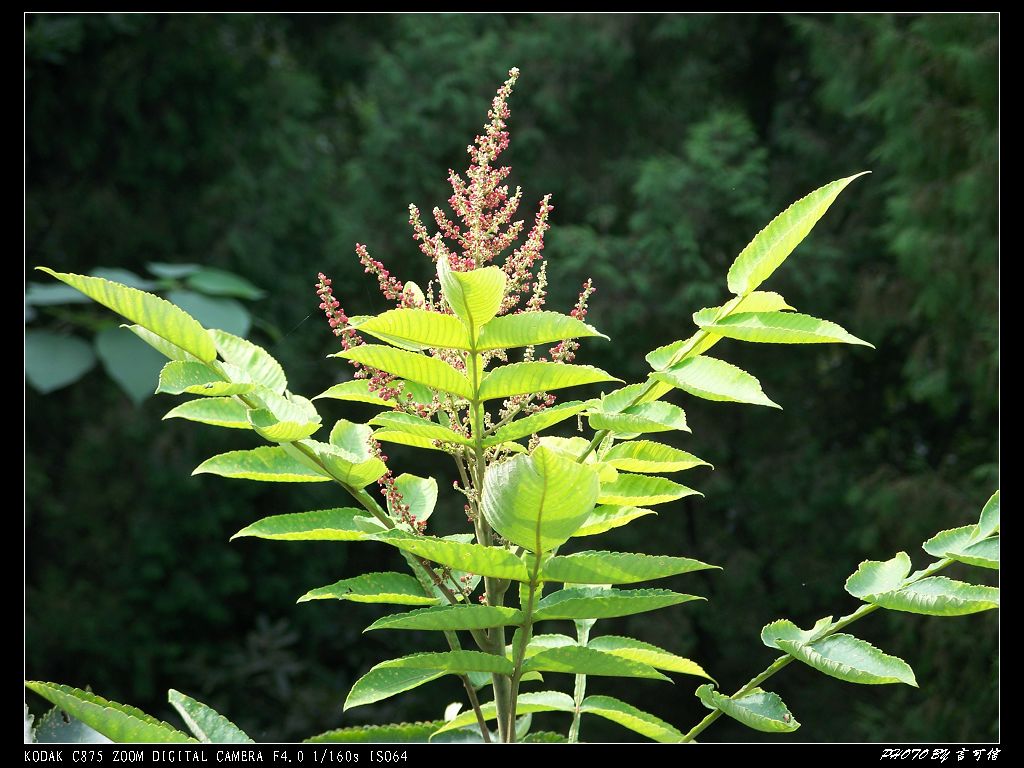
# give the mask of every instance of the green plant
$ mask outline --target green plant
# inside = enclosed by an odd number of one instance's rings
[[[864,562],[845,586],[864,606],[835,622],[828,616],[806,632],[785,619],[765,626],[761,641],[785,654],[730,697],[703,683],[696,694],[713,712],[687,733],[621,700],[585,693],[590,675],[665,680],[664,670],[713,680],[698,663],[636,638],[591,635],[597,621],[661,609],[704,598],[663,589],[620,587],[718,567],[691,558],[589,550],[561,554],[563,548],[651,514],[651,507],[699,493],[661,475],[709,465],[692,454],[646,437],[659,432],[688,431],[684,410],[661,399],[676,389],[704,399],[776,407],[753,375],[705,353],[724,338],[758,343],[841,343],[870,346],[834,323],[797,313],[779,294],[759,290],[858,174],[819,187],[778,216],[741,252],[728,272],[729,301],[694,313],[695,333],[647,354],[652,372],[645,381],[610,389],[596,398],[557,403],[553,390],[620,381],[601,369],[574,363],[580,339],[606,337],[585,322],[593,284],[587,280],[570,315],[545,310],[546,270],[541,255],[551,207],[545,196],[526,239],[498,266],[495,262],[516,242],[524,226],[512,220],[523,193],[503,185],[510,169],[494,164],[508,143],[506,102],[518,73],[514,70],[493,101],[485,130],[469,148],[471,163],[465,179],[452,172],[450,204],[461,224],[434,209],[438,232],[429,235],[415,206],[409,208],[414,238],[437,272],[426,288],[396,278],[360,244],[355,250],[394,308],[374,316],[346,316],[325,274],[316,282],[320,305],[356,374],[315,397],[386,408],[363,425],[341,418],[323,441],[313,439],[323,420],[312,401],[291,392],[283,368],[262,348],[224,330],[207,330],[188,313],[152,294],[101,278],[42,270],[136,323],[130,330],[167,357],[156,391],[201,396],[171,410],[167,416],[251,431],[272,445],[213,456],[193,472],[269,482],[335,482],[359,505],[273,516],[252,524],[235,535],[276,540],[362,541],[389,545],[400,553],[411,573],[372,572],[309,591],[299,600],[333,599],[414,607],[373,622],[371,630],[425,630],[439,633],[449,650],[416,653],[379,663],[353,685],[345,709],[381,701],[449,674],[461,679],[470,709],[437,722],[328,732],[314,740],[403,739],[457,735],[491,741],[562,738],[529,732],[533,712],[570,713],[568,741],[579,741],[583,714],[602,716],[657,741],[690,741],[724,713],[757,730],[791,732],[800,726],[778,696],[759,686],[795,659],[848,683],[917,683],[908,664],[840,631],[878,608],[932,615],[964,615],[998,607],[998,590],[934,576],[954,562],[998,568],[998,492],[985,507],[978,524],[936,534],[924,548],[939,560],[913,574],[905,552],[886,562]],[[34,682],[27,685],[99,733],[116,740],[186,740],[189,735],[133,709],[74,688]],[[439,498],[437,480],[391,472],[382,441],[450,455],[472,532],[437,537],[426,532]],[[172,690],[170,699],[199,740],[246,740],[245,734],[201,703]],[[555,672],[574,675],[574,693],[522,688]],[[580,432],[585,417],[593,437],[540,435],[575,416]],[[536,632],[539,623],[570,620],[577,636]],[[366,489],[376,482],[383,493],[384,504]],[[489,685],[492,700],[481,703],[478,692]]]

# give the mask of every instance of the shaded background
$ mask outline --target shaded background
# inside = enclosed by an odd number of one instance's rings
[[[232,270],[269,292],[249,307],[258,322],[250,335],[282,360],[295,390],[311,396],[339,379],[333,338],[316,313],[315,274],[329,271],[346,310],[365,314],[385,307],[351,252],[357,240],[403,278],[426,284],[430,268],[414,246],[406,222],[409,201],[427,210],[447,199],[446,170],[465,168],[465,150],[510,65],[523,70],[511,107],[513,183],[525,187],[524,215],[549,191],[556,205],[548,248],[551,306],[567,310],[587,275],[599,286],[588,319],[619,343],[586,343],[580,359],[637,381],[648,350],[691,333],[690,313],[725,299],[725,272],[737,252],[776,212],[815,187],[865,168],[874,172],[850,188],[770,284],[800,310],[836,321],[878,349],[722,344],[720,355],[754,373],[785,412],[686,399],[693,434],[676,442],[716,465],[686,476],[707,498],[674,503],[599,542],[605,548],[692,555],[726,570],[669,580],[666,586],[707,595],[710,601],[598,625],[597,633],[627,633],[692,656],[731,691],[773,658],[757,637],[762,624],[784,615],[802,624],[855,607],[841,586],[860,561],[906,550],[920,563],[919,543],[938,529],[972,522],[997,483],[997,16],[988,15],[878,16],[254,16],[46,15],[27,20],[27,263],[84,273],[101,264],[141,271],[148,261],[192,261]],[[27,391],[27,677],[73,684],[167,717],[166,689],[173,686],[216,706],[259,740],[296,739],[339,725],[437,717],[460,692],[450,679],[343,716],[340,704],[353,680],[383,658],[436,645],[438,637],[361,633],[380,607],[293,602],[305,590],[372,568],[391,555],[373,546],[226,540],[260,516],[338,504],[330,488],[241,483],[189,473],[208,455],[250,444],[236,432],[160,418],[175,402],[163,395],[136,406],[98,371],[51,395]],[[984,740],[997,738],[997,615],[942,619],[897,614],[874,615],[856,633],[912,663],[922,687],[852,686],[792,666],[772,684],[803,724],[801,740]],[[591,681],[590,690],[620,696],[685,729],[702,716],[694,679],[676,676],[676,683]],[[461,509],[441,465],[440,529],[458,527]],[[706,741],[772,739],[723,720],[703,734]],[[589,718],[583,738],[626,740],[632,732]],[[396,470],[433,471],[430,462],[394,449]],[[352,415],[358,405],[324,402],[325,421]],[[60,331],[64,318],[44,315],[40,322]],[[536,723],[565,730],[564,715]]]

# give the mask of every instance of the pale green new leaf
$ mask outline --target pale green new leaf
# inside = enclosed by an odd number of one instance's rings
[[[667,671],[698,676],[713,680],[701,666],[689,659],[676,655],[657,646],[628,637],[608,635],[590,639],[586,647],[646,664],[655,668]]]
[[[253,394],[253,399],[263,403],[265,407],[248,410],[247,419],[255,431],[266,440],[273,442],[292,442],[304,439],[318,431],[321,425],[321,418],[310,401],[297,395],[287,398],[270,390],[263,389]]]
[[[24,685],[86,725],[115,742],[122,743],[184,743],[197,741],[180,730],[133,707],[110,701],[92,693],[68,686],[30,680]]]
[[[652,374],[651,378],[660,381],[707,400],[735,402],[781,408],[765,395],[757,378],[743,370],[724,361],[708,357],[699,356],[686,359],[663,372]]]
[[[369,382],[365,379],[354,379],[349,381],[342,382],[334,385],[322,393],[312,398],[314,400],[324,398],[344,401],[359,402],[382,406],[393,407],[396,403],[392,400],[386,400],[369,391]]]
[[[281,364],[263,348],[245,339],[222,330],[209,330],[210,334],[222,359],[226,362],[245,372],[248,378],[280,395],[287,389],[287,380]]]
[[[623,526],[634,520],[644,516],[658,514],[652,510],[627,506],[602,505],[594,508],[593,512],[588,516],[573,535],[575,537],[587,536],[600,534],[612,529]]]
[[[512,579],[518,581],[529,581],[523,562],[511,552],[502,548],[442,539],[431,536],[414,535],[398,530],[390,530],[376,535],[375,539],[391,545],[399,549],[438,563],[483,576]]]
[[[684,411],[679,407],[669,403],[658,401],[643,403],[629,407],[620,413],[611,413],[592,410],[588,415],[589,424],[593,430],[608,430],[622,436],[676,430],[689,432]]]
[[[757,343],[807,344],[816,343],[843,343],[873,347],[873,345],[854,336],[835,323],[799,313],[785,312],[765,312],[733,314],[717,321],[704,310],[694,315],[694,322],[704,330],[728,338]]]
[[[554,691],[541,691],[520,694],[517,700],[516,713],[520,715],[549,711],[570,712],[574,711],[574,703],[572,698],[565,693]],[[474,726],[477,722],[475,713],[471,710],[460,714],[434,732],[432,737],[450,731],[469,726]],[[481,713],[486,721],[496,719],[497,715],[496,703],[492,701],[480,705]]]
[[[544,562],[540,578],[545,581],[554,581],[579,584],[626,584],[658,579],[680,574],[719,567],[688,558],[603,551],[587,551],[564,556],[555,556]]]
[[[438,488],[437,481],[433,478],[422,478],[408,473],[404,473],[395,478],[396,488],[402,496],[402,503],[409,507],[409,513],[419,521],[426,521],[432,514],[438,498]],[[390,513],[395,517],[395,511],[391,507],[391,502],[389,498],[388,503]]]
[[[477,651],[452,651],[435,653],[420,653],[383,662],[375,666],[354,684],[344,705],[345,710],[384,699],[445,674],[459,674],[472,671],[511,675],[513,671],[513,663],[505,657]]]
[[[288,455],[282,447],[264,446],[249,450],[232,451],[218,455],[206,460],[193,471],[193,475],[208,473],[230,478],[275,482],[326,482],[332,478],[316,471]]]
[[[918,688],[913,671],[907,663],[901,659],[884,653],[869,643],[853,636],[839,633],[805,644],[779,638],[775,642],[779,648],[799,660],[823,673],[844,681],[861,684],[881,684],[902,683]]]
[[[910,572],[912,563],[906,552],[900,552],[889,561],[863,561],[858,568],[847,580],[845,584],[846,591],[855,597],[863,599],[867,596],[891,591],[900,588]]]
[[[999,491],[997,490],[986,504],[981,513],[978,526],[978,534],[979,538],[985,538],[999,531],[1000,503],[999,498]]]
[[[618,477],[613,483],[601,484],[598,503],[602,504],[631,506],[652,505],[670,502],[691,495],[704,496],[699,492],[662,477],[623,473],[619,473]]]
[[[409,345],[414,348],[439,348],[468,350],[471,346],[471,340],[466,328],[457,317],[423,309],[401,308],[387,311],[356,324],[359,332],[368,334],[395,346]]]
[[[594,383],[619,380],[602,370],[592,366],[550,362],[538,362],[534,361],[504,365],[485,375],[479,389],[479,396],[481,400],[497,399]]]
[[[952,559],[972,565],[994,569],[999,569],[999,535],[978,541],[978,525],[971,525],[940,532],[924,543],[923,549],[935,557]]]
[[[530,455],[521,455],[488,468],[481,508],[485,517],[495,531],[509,541],[535,553],[548,551],[566,542],[592,511],[598,494],[599,482],[595,469],[568,459],[541,445]]]
[[[210,707],[172,688],[168,693],[168,701],[175,708],[195,737],[204,743],[254,743],[254,741],[233,723]]]
[[[523,620],[523,615],[520,610],[508,607],[477,605],[441,605],[382,617],[370,625],[365,631],[383,629],[448,631],[482,629],[520,624]]]
[[[525,312],[494,318],[481,329],[476,346],[479,351],[530,346],[576,338],[593,337],[609,338],[589,325],[573,317],[549,311]]]
[[[879,594],[865,595],[862,599],[888,609],[928,615],[945,616],[955,616],[964,615],[999,608],[999,590],[995,587],[975,585],[938,576],[934,576],[915,582],[895,591]]]
[[[388,470],[383,462],[372,453],[370,445],[371,430],[369,426],[342,419],[337,421],[330,434],[328,444],[312,441],[307,442],[334,477],[350,486],[360,488],[380,478]]]
[[[372,538],[372,534],[360,522],[367,514],[363,509],[349,508],[337,508],[332,509],[277,515],[264,518],[244,528],[230,538],[252,537],[273,540],[327,541],[358,541]]]
[[[649,665],[604,652],[576,645],[543,650],[526,660],[523,665],[524,671],[549,672],[602,676],[630,677],[663,680],[670,679]]]
[[[222,427],[241,429],[253,429],[247,418],[248,409],[239,401],[232,397],[209,397],[188,401],[177,406],[168,412],[162,419],[180,418]]]
[[[564,403],[543,410],[512,422],[498,429],[491,437],[486,439],[484,443],[485,447],[491,447],[504,442],[513,441],[539,432],[585,410],[588,406],[583,402],[576,401]]]
[[[689,453],[657,442],[646,440],[635,440],[614,445],[603,457],[603,461],[624,472],[649,473],[676,472],[700,466],[713,466]]]
[[[742,696],[730,697],[718,692],[710,683],[699,687],[695,693],[708,708],[719,710],[736,720],[753,729],[764,732],[782,733],[795,731],[801,724],[796,720],[777,694],[757,688]]]
[[[248,381],[244,372],[225,365],[225,372],[234,380],[228,381],[201,362],[171,361],[164,365],[160,373],[156,393],[179,394],[187,393],[215,397],[249,393],[259,386]]]
[[[387,432],[398,431],[430,440],[438,440],[443,442],[469,446],[474,444],[472,440],[454,431],[431,420],[407,413],[393,412],[385,412],[373,417],[368,423],[372,425],[384,427]]]
[[[415,382],[468,399],[472,398],[472,390],[469,380],[449,364],[439,359],[423,354],[382,345],[364,344],[333,355],[357,362],[369,367],[385,371],[403,379]]]
[[[311,590],[299,598],[297,602],[325,599],[335,599],[363,603],[409,605],[420,606],[438,604],[439,598],[425,595],[422,587],[415,578],[407,574],[389,572],[364,573],[356,577],[342,580],[330,585]]]
[[[780,619],[765,626],[761,632],[761,640],[767,647],[779,650],[783,649],[776,643],[780,639],[802,644],[806,644],[818,639],[831,628],[833,616],[828,616],[818,620],[810,630],[802,630],[792,622],[786,619]]]
[[[502,269],[496,266],[485,267],[466,272],[453,272],[444,257],[437,260],[437,271],[442,292],[453,312],[469,329],[471,335],[475,337],[483,325],[492,319],[497,313],[503,300],[507,278]]]
[[[613,697],[592,695],[585,698],[581,707],[581,712],[596,715],[616,723],[659,743],[672,743],[681,741],[684,736],[679,730],[657,717]]]
[[[795,202],[777,216],[743,249],[730,268],[728,274],[728,288],[735,295],[745,296],[754,290],[776,270],[811,230],[846,186],[867,171],[828,183]]]
[[[620,617],[651,611],[694,600],[702,600],[706,598],[659,589],[618,590],[614,589],[598,590],[582,587],[574,587],[560,590],[544,597],[538,603],[533,616],[536,621],[559,619],[599,619]]]
[[[37,267],[43,271],[71,286],[98,302],[145,328],[204,362],[216,360],[217,351],[213,341],[199,322],[182,310],[164,299],[142,291],[100,278],[67,273],[59,273],[45,267]]]

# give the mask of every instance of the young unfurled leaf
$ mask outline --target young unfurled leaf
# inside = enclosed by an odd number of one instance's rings
[[[795,248],[807,235],[842,191],[854,180],[868,172],[863,172],[830,183],[810,193],[791,205],[762,229],[737,257],[728,272],[728,287],[731,292],[740,296],[745,296],[754,290],[777,269]]]
[[[283,394],[287,386],[287,379],[280,363],[263,348],[247,340],[221,330],[210,330],[209,333],[215,344],[220,355],[225,362],[245,372],[250,380],[265,387],[279,395]]]
[[[476,337],[482,326],[496,315],[501,305],[507,280],[505,273],[498,266],[490,266],[465,272],[452,271],[446,259],[437,259],[437,272],[442,292],[453,312],[469,329],[471,336]]]
[[[563,544],[590,514],[598,495],[599,479],[594,469],[563,457],[546,447],[538,447],[532,455],[522,455],[488,468],[481,508],[490,525],[504,538],[532,552],[545,552]]]
[[[696,694],[709,709],[717,709],[756,731],[783,733],[795,731],[800,725],[777,694],[757,688],[741,696],[730,697],[718,692],[712,685],[704,684],[697,689]]]
[[[404,473],[395,478],[396,488],[402,496],[402,503],[409,507],[409,513],[419,521],[426,521],[432,514],[438,498],[438,488],[437,481],[433,478],[423,478],[408,473]],[[392,503],[389,497],[388,502],[389,510],[394,517],[396,512],[392,509]]]

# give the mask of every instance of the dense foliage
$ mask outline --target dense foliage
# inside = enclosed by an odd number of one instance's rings
[[[551,303],[571,306],[580,273],[592,274],[601,290],[588,319],[614,338],[643,337],[645,350],[679,337],[678,318],[719,298],[719,276],[748,237],[791,198],[874,157],[873,185],[838,222],[822,224],[801,254],[814,268],[781,276],[780,290],[797,306],[808,304],[877,343],[879,360],[822,353],[774,360],[762,379],[767,390],[805,392],[801,407],[773,418],[694,408],[689,416],[719,471],[702,486],[710,501],[698,513],[682,502],[682,546],[739,575],[728,584],[708,581],[709,611],[648,625],[648,634],[684,637],[694,656],[744,660],[755,629],[781,613],[813,620],[855,562],[956,523],[995,482],[995,21],[987,16],[810,19],[773,17],[729,18],[340,18],[314,24],[300,18],[40,17],[29,20],[29,192],[29,260],[76,272],[107,262],[137,269],[147,260],[203,260],[238,272],[274,292],[267,319],[289,330],[310,314],[304,263],[329,264],[338,285],[360,285],[344,254],[356,239],[371,243],[401,275],[414,270],[415,251],[400,235],[407,200],[437,198],[436,168],[456,164],[462,135],[472,132],[478,102],[511,59],[546,76],[524,91],[515,164],[531,167],[530,192],[552,192],[559,204],[549,244]],[[255,516],[242,509],[255,492],[181,486],[177,480],[221,439],[174,430],[155,439],[151,412],[140,419],[97,381],[58,407],[29,394],[29,551],[60,550],[73,562],[30,561],[28,651],[33,676],[85,685],[134,703],[171,685],[231,696],[231,680],[247,682],[245,697],[294,702],[293,685],[305,692],[284,721],[216,699],[252,732],[298,735],[336,723],[330,707],[358,673],[381,657],[351,643],[365,621],[339,633],[299,608],[283,613],[296,576],[322,583],[366,570],[359,564],[247,549],[195,545],[225,537]],[[895,699],[864,694],[859,729],[874,735],[882,723],[901,738],[984,738],[995,726],[991,641],[932,624],[882,630],[927,649],[936,685]],[[271,348],[306,392],[332,384],[312,363],[329,345],[304,329]],[[640,357],[595,347],[588,361],[634,379],[642,374]],[[848,698],[838,712],[826,688],[808,734],[829,739],[831,721],[850,714]],[[610,548],[652,552],[639,525]],[[225,659],[223,641],[249,631],[250,642]],[[210,645],[191,646],[196,622],[211,627]],[[284,497],[259,494],[260,510],[280,510]],[[87,428],[66,428],[69,403]],[[263,611],[286,617],[287,625],[252,618]],[[754,364],[765,359],[744,349],[735,361]],[[206,513],[183,524],[181,509],[200,508]],[[436,719],[438,712],[412,709],[401,716]],[[682,692],[664,707],[693,707]],[[569,26],[581,45],[560,46]]]

